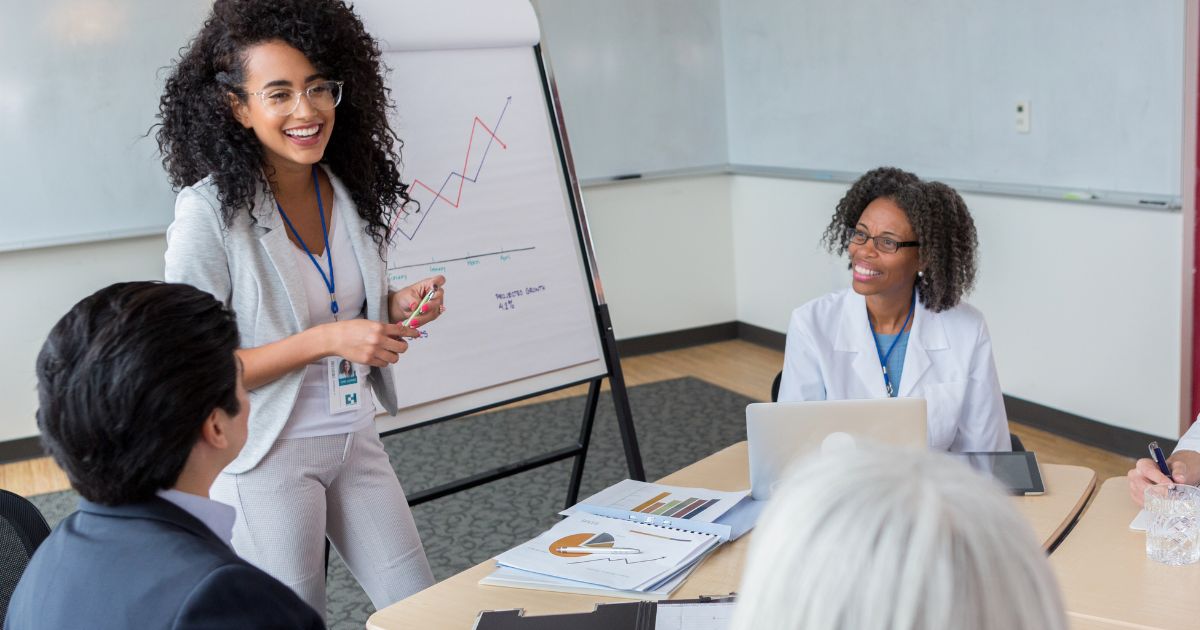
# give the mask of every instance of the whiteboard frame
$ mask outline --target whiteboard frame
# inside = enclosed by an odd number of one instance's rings
[[[1123,207],[1159,211],[1179,211],[1185,202],[1181,196],[1121,191],[965,180],[922,175],[924,179],[940,181],[962,192],[1012,197],[1051,200],[1061,202]],[[739,175],[824,182],[854,183],[863,173],[859,172],[741,164],[720,164],[707,166],[598,178],[585,179],[580,184],[588,188],[624,183],[634,180],[651,180],[712,175]]]

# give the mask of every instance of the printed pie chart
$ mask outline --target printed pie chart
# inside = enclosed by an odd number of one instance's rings
[[[612,535],[605,533],[578,533],[563,537],[551,543],[548,550],[552,554],[561,557],[571,558],[588,556],[590,553],[569,553],[556,551],[561,547],[586,547],[609,548],[614,546],[615,540]]]

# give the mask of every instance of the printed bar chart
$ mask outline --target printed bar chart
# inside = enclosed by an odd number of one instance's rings
[[[633,512],[680,518],[692,518],[720,500],[718,499],[703,499],[692,497],[673,499],[671,493],[661,492],[629,510]]]

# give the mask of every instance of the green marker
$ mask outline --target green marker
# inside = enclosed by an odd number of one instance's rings
[[[411,327],[412,322],[420,313],[422,308],[427,305],[430,300],[434,297],[438,289],[435,284],[431,291],[427,294],[424,297],[406,320],[401,324],[406,327]]]

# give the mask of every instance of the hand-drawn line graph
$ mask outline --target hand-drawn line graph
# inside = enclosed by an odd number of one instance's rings
[[[465,182],[477,183],[490,149],[494,143],[498,143],[502,149],[508,149],[507,144],[498,137],[496,133],[512,100],[510,95],[495,122],[490,128],[476,115],[473,120],[461,171],[451,171],[445,178],[439,188],[435,190],[420,179],[414,179],[411,188],[422,188],[435,195],[428,206],[419,210],[420,217],[416,225],[406,232],[400,220],[412,216],[399,211],[389,227],[389,241],[394,245],[397,235],[402,235],[409,241],[413,240],[424,222],[439,200],[444,201],[455,208],[459,208]],[[469,165],[476,131],[480,127],[488,133],[488,140],[474,173],[471,177],[465,174]],[[450,182],[458,177],[458,188],[453,200],[443,194]]]

